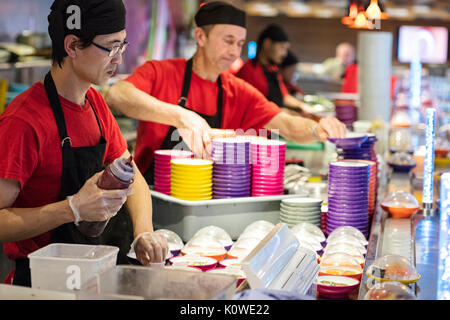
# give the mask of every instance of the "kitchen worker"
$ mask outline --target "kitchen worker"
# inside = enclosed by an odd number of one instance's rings
[[[123,190],[103,190],[97,187],[97,182],[105,165],[120,157],[130,157],[126,143],[113,116],[100,94],[90,86],[104,84],[114,73],[120,62],[127,45],[125,27],[125,8],[121,0],[57,0],[53,3],[48,19],[53,52],[53,65],[43,81],[36,83],[12,101],[0,118],[0,187],[0,239],[7,257],[15,261],[15,269],[5,282],[25,286],[31,286],[29,263],[27,255],[51,243],[98,244],[99,239],[85,236],[75,226],[80,221],[105,221],[115,215],[126,201],[134,228],[136,254],[142,265],[164,261],[168,249],[167,240],[153,232],[150,189],[138,171],[130,188]],[[70,29],[71,24],[79,17],[78,26]],[[71,11],[75,6],[79,10]]]
[[[236,73],[236,76],[243,79],[259,90],[267,99],[277,104],[280,108],[284,108],[308,112],[311,108],[307,104],[290,94],[283,81],[282,75],[279,70],[279,66],[287,56],[290,45],[288,36],[284,29],[280,26],[275,24],[271,24],[263,30],[259,36],[257,43],[257,53],[255,58],[247,60],[243,67]]]
[[[294,96],[298,95],[302,97],[305,95],[305,92],[295,84],[296,80],[296,75],[298,75],[297,70],[297,66],[299,62],[298,58],[293,52],[289,50],[288,53],[280,65],[279,68],[284,84],[286,88],[289,93]]]
[[[318,123],[311,120],[284,114],[277,105],[269,101],[256,89],[246,82],[227,71],[232,63],[240,56],[246,37],[246,16],[244,12],[229,4],[216,1],[201,6],[195,16],[196,25],[195,36],[198,47],[192,59],[187,60],[179,58],[160,61],[149,61],[137,68],[131,76],[111,87],[106,96],[108,104],[128,116],[139,120],[136,145],[136,163],[149,184],[153,184],[154,150],[179,148],[181,137],[186,145],[198,156],[211,151],[211,128],[240,129],[246,132],[251,129],[258,133],[260,129],[279,129],[281,135],[290,140],[303,141],[326,140],[328,136],[344,136],[345,130],[344,125],[334,118],[327,118]]]

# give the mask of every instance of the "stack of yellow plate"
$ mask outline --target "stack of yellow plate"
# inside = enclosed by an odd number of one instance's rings
[[[208,200],[212,199],[212,176],[213,162],[209,160],[195,159],[171,159],[171,196],[184,200],[197,201]]]

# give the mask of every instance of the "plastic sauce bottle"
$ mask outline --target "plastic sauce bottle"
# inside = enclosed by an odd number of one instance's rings
[[[131,155],[129,159],[118,158],[112,163],[107,166],[104,172],[100,177],[97,184],[99,188],[107,190],[127,189],[134,181],[136,170],[132,163],[133,158]],[[78,226],[78,230],[85,235],[89,237],[97,237],[101,235],[110,219],[96,222],[85,221],[81,221]]]

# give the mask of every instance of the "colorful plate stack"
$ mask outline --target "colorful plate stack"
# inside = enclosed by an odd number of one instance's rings
[[[170,179],[171,167],[170,160],[178,158],[192,158],[194,157],[193,153],[189,151],[175,150],[157,150],[154,154],[155,165],[154,170],[154,190],[165,194],[170,195]]]
[[[184,200],[199,201],[212,199],[212,180],[213,162],[209,160],[195,159],[173,159],[171,162],[171,184],[170,188],[171,192],[171,196]]]
[[[375,209],[376,202],[376,198],[377,174],[377,166],[376,162],[367,160],[344,160],[342,161],[347,161],[364,163],[369,165],[369,202],[368,206],[369,212],[369,216],[370,218],[373,214]]]
[[[286,142],[275,140],[263,140],[259,141],[252,141],[251,146],[252,168],[252,196],[263,196],[280,195],[284,194],[284,171],[286,152]]]
[[[292,227],[302,222],[307,222],[317,226],[320,228],[321,224],[321,210],[322,200],[313,198],[291,198],[289,199],[282,199],[280,206],[280,222],[285,223],[290,227]]]
[[[342,100],[338,99],[334,101],[336,114],[336,118],[343,122],[349,130],[352,130],[352,124],[356,121],[358,116],[357,109],[356,105],[354,100]]]
[[[243,139],[233,138],[221,138],[219,139],[213,139],[212,144],[213,176],[213,198],[218,199],[241,197],[249,197],[251,194],[251,169],[250,142]]]
[[[351,226],[356,228],[368,238],[369,208],[369,181],[370,168],[369,164],[359,162],[343,161],[329,162],[328,212],[327,217],[327,233],[329,234],[335,229],[341,226]]]

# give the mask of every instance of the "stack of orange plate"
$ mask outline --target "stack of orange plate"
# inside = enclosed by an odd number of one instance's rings
[[[195,159],[187,159],[175,159],[171,160],[171,185],[170,183],[171,196],[184,200],[197,201],[208,200],[212,199],[212,180],[213,162],[209,160]]]

